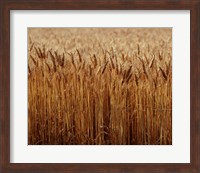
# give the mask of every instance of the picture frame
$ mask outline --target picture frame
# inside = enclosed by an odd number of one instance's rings
[[[0,3],[0,12],[1,28],[0,41],[1,45],[0,60],[0,79],[1,83],[0,90],[1,106],[0,113],[1,117],[0,124],[0,146],[1,150],[0,163],[0,172],[7,172],[11,173],[18,172],[24,172],[28,173],[35,172],[164,172],[178,172],[182,173],[193,172],[195,173],[200,172],[200,123],[199,117],[200,115],[200,96],[199,73],[200,60],[199,62],[200,50],[200,0],[194,0],[189,1],[185,0],[173,1],[168,0],[154,1],[143,0],[129,1],[118,0],[114,1],[108,1],[96,0],[92,1],[88,0],[84,1],[80,0],[75,1],[69,0],[58,1],[52,0],[46,0],[40,1],[34,0],[30,1],[14,0],[2,0]],[[190,68],[190,163],[113,163],[55,163],[28,163],[10,163],[10,105],[10,69],[11,71],[10,62],[10,10],[190,10]]]

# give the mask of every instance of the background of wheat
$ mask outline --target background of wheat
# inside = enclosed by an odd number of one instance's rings
[[[172,33],[171,28],[28,28],[28,34],[29,38],[28,43],[28,143],[33,145],[40,144],[110,144],[114,145],[123,144],[152,144],[157,145],[172,144]]]

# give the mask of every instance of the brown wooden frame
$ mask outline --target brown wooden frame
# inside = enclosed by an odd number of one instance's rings
[[[56,173],[65,172],[110,172],[148,172],[153,173],[157,172],[166,173],[173,172],[190,173],[196,173],[200,172],[200,0],[112,0],[114,1],[106,0],[1,0],[0,3],[0,76],[0,172],[5,173],[12,173],[16,172],[25,173],[49,173],[58,172]],[[10,10],[190,10],[190,17],[191,21],[190,26],[191,30],[190,39],[190,49],[191,53],[190,58],[191,65],[190,66],[190,85],[191,89],[190,92],[191,96],[190,101],[190,123],[191,127],[190,140],[190,150],[191,162],[188,164],[159,164],[161,163],[153,164],[108,164],[104,163],[100,164],[42,164],[18,164],[10,163],[10,87]]]

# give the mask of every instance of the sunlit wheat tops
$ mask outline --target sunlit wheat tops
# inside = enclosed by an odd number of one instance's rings
[[[73,28],[32,28],[28,30],[29,39],[28,54],[28,143],[33,145],[42,144],[108,144],[116,145],[121,144],[133,145],[140,144],[154,144],[158,145],[167,144],[172,144],[172,44],[172,29],[162,28]]]

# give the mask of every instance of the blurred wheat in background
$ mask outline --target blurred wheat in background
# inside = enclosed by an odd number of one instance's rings
[[[54,144],[67,145],[109,145],[172,145],[172,32],[171,28],[29,28],[28,31],[28,138],[28,145]]]

